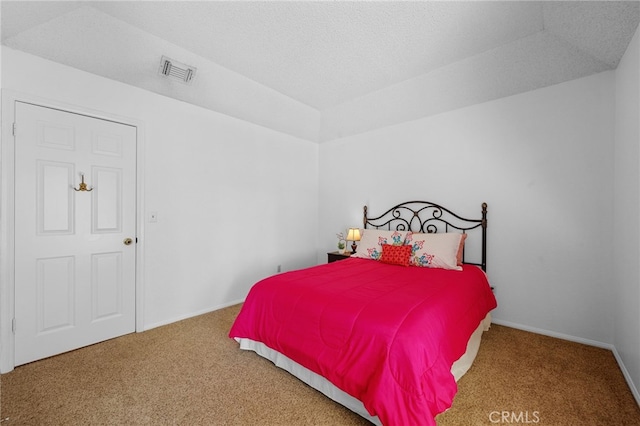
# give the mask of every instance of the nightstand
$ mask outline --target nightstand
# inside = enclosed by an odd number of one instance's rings
[[[350,251],[346,251],[342,254],[336,251],[337,252],[331,252],[327,253],[328,259],[328,263],[330,263],[348,258],[350,257],[352,253]]]

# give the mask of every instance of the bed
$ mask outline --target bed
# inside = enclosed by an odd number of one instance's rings
[[[457,391],[456,382],[470,367],[479,348],[482,332],[488,329],[491,320],[490,313],[497,305],[486,276],[487,204],[483,203],[480,218],[468,220],[437,204],[424,201],[409,201],[392,207],[379,216],[371,217],[365,205],[363,217],[363,235],[356,253],[347,259],[280,274],[261,280],[252,287],[228,335],[239,343],[241,349],[254,351],[326,395],[376,424],[391,425],[435,425],[435,416],[449,408]],[[476,248],[475,258],[468,260],[469,247]]]

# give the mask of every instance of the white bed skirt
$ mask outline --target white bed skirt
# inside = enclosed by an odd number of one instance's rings
[[[251,350],[271,361],[278,367],[287,371],[305,383],[324,394],[328,397],[377,425],[382,425],[377,416],[371,416],[366,409],[362,402],[338,388],[323,377],[302,366],[280,353],[259,342],[244,338],[235,338],[242,350]],[[491,322],[491,315],[489,312],[471,336],[468,342],[466,351],[452,366],[451,370],[456,382],[469,370],[478,352],[483,332],[489,329]]]

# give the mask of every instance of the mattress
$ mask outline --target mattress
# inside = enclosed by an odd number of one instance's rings
[[[362,402],[338,388],[323,377],[304,367],[282,354],[269,348],[265,344],[246,338],[235,338],[242,350],[250,350],[271,361],[278,367],[288,372],[303,382],[376,425],[382,425],[378,417],[369,414]],[[491,313],[488,313],[475,330],[468,341],[465,353],[452,365],[451,372],[456,382],[469,370],[474,361],[479,349],[483,332],[488,330],[491,324]]]
[[[277,275],[264,279],[253,286],[229,333],[230,337],[258,342],[287,358],[278,363],[292,361],[328,381],[363,404],[369,414],[378,416],[382,424],[395,425],[423,423],[433,425],[435,416],[449,408],[457,391],[455,376],[451,374],[452,365],[464,355],[471,336],[496,303],[484,272],[476,266],[463,265],[461,272],[437,268],[403,267],[366,259],[347,259],[341,261]],[[268,352],[258,348],[261,354]]]

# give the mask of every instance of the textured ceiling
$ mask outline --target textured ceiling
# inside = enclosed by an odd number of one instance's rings
[[[150,80],[157,77],[160,54],[172,48],[172,53],[183,55],[174,59],[192,64],[198,68],[197,79],[214,78],[214,67],[222,67],[321,112],[335,108],[372,93],[440,72],[456,64],[474,63],[474,58],[482,58],[497,70],[503,70],[524,57],[534,57],[537,61],[527,65],[527,81],[514,74],[502,83],[513,93],[533,89],[531,80],[542,86],[616,68],[637,27],[640,16],[639,2],[613,2],[573,1],[567,2],[509,1],[331,2],[286,1],[282,2],[158,1],[22,2],[2,1],[2,41],[4,45],[87,71],[214,109],[213,101],[199,98],[185,88],[168,89]],[[561,64],[556,72],[549,64]],[[529,49],[521,52],[517,46]],[[530,78],[538,74],[545,78]]]
[[[174,3],[159,6],[150,3],[104,4],[97,6],[106,13],[203,56],[318,109],[322,109],[381,88],[416,76],[447,64],[542,30],[542,12],[539,4],[512,5],[469,3],[354,2],[228,3],[204,3],[192,4]]]

